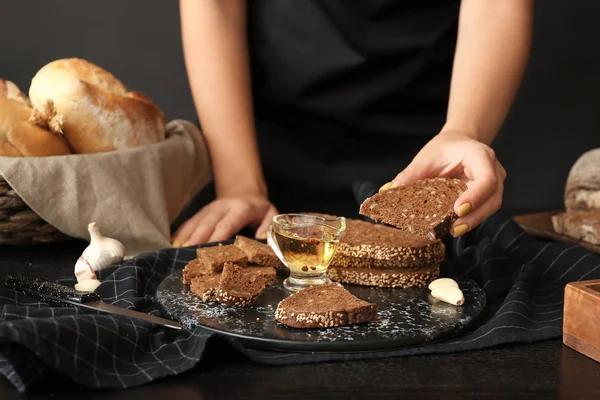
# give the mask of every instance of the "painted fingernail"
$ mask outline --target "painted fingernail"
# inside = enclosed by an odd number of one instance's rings
[[[461,217],[469,213],[470,212],[472,207],[470,203],[464,203],[458,207],[457,214],[460,218]]]
[[[469,230],[469,226],[466,224],[462,224],[453,228],[453,236],[456,237],[462,236],[464,234]]]
[[[264,232],[259,235],[259,239],[266,239],[267,237],[267,236],[266,232]]]
[[[172,245],[174,246],[172,247],[181,247],[181,243],[180,242],[176,240],[177,241],[174,241]]]
[[[183,245],[183,247],[187,247],[191,245],[189,244],[191,243],[187,242]]]
[[[387,190],[391,188],[393,184],[393,182],[389,182],[385,184],[384,184],[379,190],[380,193]]]

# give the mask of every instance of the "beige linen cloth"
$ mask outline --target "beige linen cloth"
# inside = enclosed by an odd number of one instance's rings
[[[158,249],[171,246],[170,224],[198,192],[212,180],[208,150],[202,134],[193,123],[183,120],[173,120],[167,124],[167,138],[162,142],[130,149],[112,152],[51,157],[14,158],[10,157],[0,157],[0,173],[29,207],[50,224],[69,236],[89,240],[88,226],[89,222],[96,222],[104,236],[116,238],[124,244],[127,258]]]

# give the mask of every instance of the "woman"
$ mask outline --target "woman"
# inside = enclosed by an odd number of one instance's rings
[[[501,207],[505,171],[489,147],[509,111],[526,67],[531,41],[533,0],[484,1],[480,0],[263,0],[180,0],[183,46],[192,95],[212,159],[216,197],[182,225],[174,235],[175,245],[227,240],[246,226],[256,227],[256,237],[263,237],[272,216],[280,212],[318,211],[354,217],[359,207],[352,195],[352,181],[363,180],[385,183],[383,189],[427,177],[444,176],[458,177],[466,182],[469,189],[456,201],[455,210],[459,216],[451,231],[456,238],[472,229]]]

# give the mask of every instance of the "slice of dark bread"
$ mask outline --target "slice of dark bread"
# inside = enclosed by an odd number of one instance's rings
[[[382,222],[413,234],[433,240],[441,237],[449,231],[452,224],[458,217],[454,211],[454,204],[460,195],[467,190],[467,186],[460,180],[447,178],[431,178],[417,181],[413,183],[380,192],[365,200],[360,207],[360,214],[379,222]]]
[[[205,302],[211,302],[218,301],[217,294],[219,291],[223,274],[209,271],[204,271],[190,278],[190,290]],[[264,280],[265,284],[274,284],[276,281],[276,270],[272,267],[250,265],[246,267],[237,266],[233,268],[243,268],[248,270],[241,275],[233,273],[228,269],[225,273],[226,277],[225,281],[229,284],[227,275],[230,274],[229,280],[235,275],[241,279],[246,279],[249,281],[255,281],[259,277]]]
[[[250,263],[277,268],[281,268],[283,265],[269,245],[260,242],[243,236],[237,235],[233,244],[243,251],[247,257]]]
[[[268,285],[271,285],[276,283],[277,276],[277,272],[275,268],[270,266],[265,266],[253,264],[247,264],[249,265],[245,268],[250,268],[254,270],[265,278]]]
[[[398,270],[382,269],[358,268],[341,268],[329,266],[327,275],[332,281],[363,286],[400,288],[423,287],[427,286],[430,282],[439,277],[439,267],[435,266],[397,269]]]
[[[217,301],[216,295],[218,290],[219,283],[221,278],[220,274],[215,273],[208,275],[203,275],[195,277],[191,280],[190,286],[190,290],[195,294],[200,297],[203,302],[212,302]]]
[[[187,285],[191,284],[192,280],[196,277],[214,274],[214,271],[209,267],[201,263],[198,259],[194,259],[185,266],[183,270],[183,283]]]
[[[376,320],[378,309],[376,304],[366,302],[349,293],[339,282],[312,286],[301,290],[287,297],[279,303],[275,313],[276,320],[285,325],[296,328],[323,328],[370,322]]]
[[[331,262],[330,266],[342,267],[388,269],[407,268],[422,266],[437,265],[445,259],[445,246],[441,240],[431,240],[414,236],[407,232],[383,225],[352,219],[346,219],[346,230],[342,236],[337,250]]]
[[[600,245],[600,212],[590,211],[570,211],[561,213],[552,216],[552,223],[555,232],[569,237],[574,239],[596,245]]]
[[[215,272],[221,272],[225,263],[230,262],[242,266],[246,266],[248,262],[248,259],[245,253],[236,246],[232,245],[220,245],[214,246],[201,247],[197,249],[197,257],[199,262],[205,267]]]
[[[265,288],[268,279],[259,268],[244,267],[228,262],[224,264],[215,298],[223,304],[239,307],[244,307],[252,304]]]

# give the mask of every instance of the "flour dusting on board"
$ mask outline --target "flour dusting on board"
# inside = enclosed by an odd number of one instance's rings
[[[344,286],[354,295],[367,301],[377,303],[379,309],[377,322],[322,329],[298,329],[285,326],[276,321],[274,316],[278,302],[290,294],[282,287],[283,276],[278,276],[278,283],[266,288],[252,307],[238,308],[218,303],[204,303],[181,283],[181,271],[177,271],[162,282],[157,291],[157,299],[169,314],[189,329],[204,328],[224,334],[241,337],[248,346],[257,341],[272,343],[272,349],[292,349],[296,347],[301,351],[355,351],[414,346],[451,337],[461,332],[485,307],[485,294],[477,284],[469,279],[457,280],[465,296],[465,304],[461,307],[440,303],[431,303],[428,299],[428,288],[408,289],[374,288],[349,285]]]

